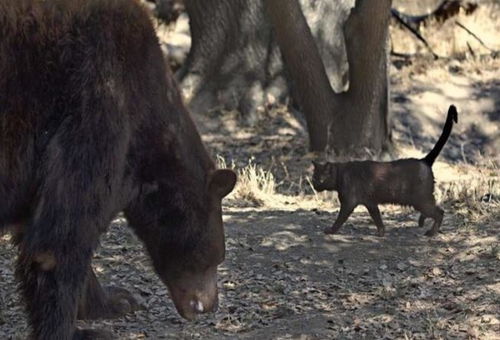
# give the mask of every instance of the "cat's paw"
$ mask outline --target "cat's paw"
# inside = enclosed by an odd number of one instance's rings
[[[431,237],[436,235],[438,232],[435,230],[432,229],[428,230],[425,234],[425,236]]]
[[[324,229],[324,233],[328,235],[336,234],[338,231],[338,229],[335,229],[331,227],[326,228]]]

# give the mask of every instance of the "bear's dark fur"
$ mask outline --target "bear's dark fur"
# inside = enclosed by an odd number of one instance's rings
[[[75,329],[77,313],[82,317],[110,316],[121,311],[119,303],[133,302],[123,290],[102,290],[90,266],[91,257],[101,235],[118,212],[123,211],[131,226],[146,246],[156,271],[168,287],[178,310],[186,319],[214,308],[217,302],[216,267],[224,259],[224,236],[221,214],[221,199],[232,190],[237,177],[231,170],[216,170],[184,105],[170,71],[166,66],[150,18],[135,0],[0,0],[0,232],[14,225],[19,254],[16,272],[27,308],[33,339],[79,339],[96,337],[96,332]]]

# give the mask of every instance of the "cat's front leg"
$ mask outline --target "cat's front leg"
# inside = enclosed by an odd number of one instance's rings
[[[324,230],[325,234],[333,234],[337,233],[353,211],[356,206],[356,204],[352,203],[342,203],[341,201],[341,207],[338,215],[336,220],[332,226],[333,227],[327,228]]]

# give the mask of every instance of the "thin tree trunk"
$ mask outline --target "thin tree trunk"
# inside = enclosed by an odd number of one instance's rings
[[[333,96],[334,103],[333,118],[329,130],[329,147],[334,154],[340,155],[344,154],[351,155],[363,154],[364,149],[370,153],[378,154],[388,148],[391,143],[391,132],[389,110],[389,98],[387,58],[387,43],[388,25],[390,14],[391,0],[357,0],[356,5],[347,21],[344,29],[349,67],[349,89],[346,93]]]
[[[310,29],[297,0],[267,0],[265,4],[270,17],[274,25],[274,32],[282,54],[283,60],[291,80],[292,86],[306,118],[310,142],[310,150],[315,151],[323,151],[327,144],[327,128],[331,121],[332,98],[333,92],[319,53]]]

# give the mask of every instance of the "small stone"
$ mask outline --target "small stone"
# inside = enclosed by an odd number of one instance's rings
[[[442,273],[441,269],[437,267],[434,267],[431,272],[433,272],[431,273],[435,276],[440,276]]]

